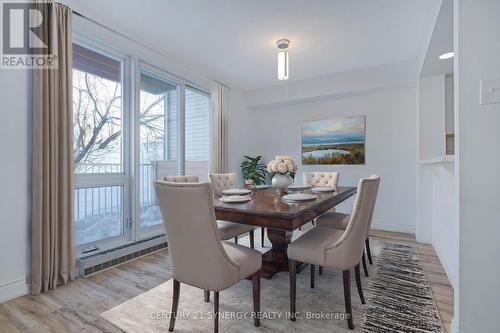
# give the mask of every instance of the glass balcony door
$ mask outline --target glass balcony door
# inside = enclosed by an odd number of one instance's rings
[[[130,56],[122,55],[93,42],[76,38],[73,48],[73,121],[75,176],[75,231],[78,257],[101,252],[116,247],[164,234],[164,228],[154,189],[154,181],[169,175],[197,175],[201,181],[208,181],[210,149],[210,95],[192,86],[188,82]]]
[[[179,105],[181,89],[181,85],[173,80],[167,78],[164,74],[148,69],[143,65],[140,70],[138,108],[136,124],[138,128],[138,162],[136,180],[137,188],[135,192],[138,198],[136,205],[138,213],[137,235],[139,239],[150,237],[164,233],[160,211],[157,203],[153,184],[155,180],[167,175],[179,175],[178,148],[178,125]]]
[[[197,89],[187,86],[185,90],[185,148],[185,175],[191,175],[198,176],[200,180],[204,182],[208,181],[210,149],[210,95]]]
[[[136,231],[138,240],[153,237],[164,233],[163,220],[157,203],[153,184],[156,179],[162,180],[165,176],[178,175],[197,175],[201,181],[208,181],[210,149],[210,95],[202,91],[192,87],[170,75],[146,64],[139,63],[135,120],[136,144],[135,184],[136,188]]]
[[[126,84],[123,73],[128,58],[104,51],[91,45],[74,43],[73,49],[73,152],[75,167],[75,200],[74,204],[75,238],[78,255],[90,254],[120,245],[130,240],[130,211],[127,199],[129,192],[126,140],[128,119],[127,115],[128,104],[124,96]]]

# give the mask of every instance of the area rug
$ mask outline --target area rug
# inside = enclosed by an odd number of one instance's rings
[[[373,242],[374,266],[369,266],[370,278],[361,277],[367,304],[361,305],[353,275],[351,283],[351,293],[355,332],[442,332],[442,326],[435,303],[416,248],[406,245],[375,241]],[[314,290],[309,287],[309,268],[297,275],[297,309],[300,313],[296,322],[290,321],[288,316],[289,302],[289,282],[287,273],[278,273],[270,280],[261,279],[261,308],[262,314],[261,327],[253,327],[252,310],[252,292],[251,281],[245,280],[220,293],[220,313],[219,328],[220,332],[354,332],[347,328],[343,295],[342,272],[331,269],[325,269],[322,275],[316,274],[316,284]],[[172,294],[172,281],[170,280],[101,314],[107,320],[122,330],[129,333],[152,333],[168,331]],[[213,303],[204,303],[202,290],[181,283],[179,310],[174,332],[213,332]]]

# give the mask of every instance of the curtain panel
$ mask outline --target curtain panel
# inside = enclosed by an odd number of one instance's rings
[[[228,166],[228,95],[229,89],[219,83],[211,94],[213,115],[212,127],[213,139],[211,155],[211,173],[223,173],[227,172]]]
[[[73,129],[72,112],[72,44],[71,21],[72,11],[68,7],[52,2],[39,2],[35,5],[43,14],[44,22],[40,33],[55,46],[58,64],[56,69],[33,69],[33,98],[32,102],[33,118],[32,211],[32,294],[38,294],[65,284],[75,276],[75,261],[73,227],[73,190],[73,144],[72,133]]]

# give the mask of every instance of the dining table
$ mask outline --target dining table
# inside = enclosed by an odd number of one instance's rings
[[[288,263],[287,250],[292,238],[293,231],[348,199],[356,193],[356,187],[337,187],[334,191],[317,193],[309,189],[299,193],[315,193],[316,199],[306,201],[291,201],[283,199],[285,192],[274,188],[262,189],[252,189],[250,196],[250,201],[243,203],[225,203],[215,198],[214,204],[216,219],[267,228],[267,236],[272,246],[267,252],[263,253],[261,274],[262,278],[270,279],[279,271],[288,271]],[[297,265],[297,269],[301,270],[301,265]]]

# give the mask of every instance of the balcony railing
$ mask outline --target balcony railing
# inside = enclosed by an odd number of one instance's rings
[[[126,203],[123,185],[102,185],[104,186],[85,187],[75,189],[75,216],[76,238],[77,244],[86,244],[101,239],[105,239],[123,234],[123,216],[124,212],[123,208]],[[139,178],[139,197],[140,219],[141,226],[149,226],[161,223],[161,217],[156,204],[156,198],[153,185],[154,179],[163,179],[166,175],[177,175],[177,161],[170,160],[141,164],[137,174]],[[118,173],[122,171],[120,164],[106,163],[79,164],[75,173],[99,174],[108,173]],[[199,176],[201,181],[208,181],[208,161],[186,161],[186,174]]]
[[[123,205],[123,186],[101,186],[103,187],[84,188],[76,189],[75,196],[75,215],[76,221],[89,217],[96,216],[114,216],[121,214]],[[161,179],[168,175],[177,175],[177,161],[173,160],[164,160],[151,163],[141,163],[138,171],[139,179],[139,205],[141,213],[156,204],[156,198],[153,186],[154,179]],[[121,172],[122,165],[115,163],[87,163],[85,164],[79,164],[76,168],[75,173],[80,174],[84,173],[89,174],[115,173]],[[208,161],[186,161],[186,174],[199,176],[201,181],[208,181]]]
[[[75,217],[76,221],[95,216],[116,216],[122,214],[123,200],[123,186],[106,186],[87,188],[77,188],[75,191]],[[141,164],[138,172],[140,180],[140,211],[142,212],[155,204],[155,195],[153,187],[154,175],[153,165],[150,163]],[[113,163],[88,163],[78,165],[75,172],[80,174],[84,173],[91,174],[114,173],[121,172],[121,165]]]

